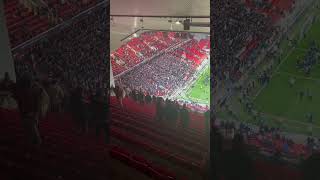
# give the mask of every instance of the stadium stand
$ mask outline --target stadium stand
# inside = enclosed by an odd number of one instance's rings
[[[217,88],[215,95],[219,92],[224,91],[226,95],[217,97],[216,106],[219,110],[219,114],[216,123],[216,131],[220,131],[218,137],[222,137],[223,149],[214,151],[223,154],[226,150],[228,155],[232,156],[236,154],[233,158],[234,162],[239,161],[240,157],[245,159],[249,156],[253,165],[251,171],[254,172],[255,179],[303,179],[302,173],[300,168],[301,162],[318,152],[320,145],[316,137],[304,136],[298,140],[298,134],[283,131],[284,127],[278,126],[269,122],[266,114],[259,116],[259,113],[263,113],[261,106],[255,108],[252,114],[253,119],[258,121],[253,122],[241,114],[242,110],[238,111],[233,101],[240,101],[244,108],[257,105],[253,104],[257,92],[251,90],[258,84],[267,86],[274,70],[276,62],[261,68],[261,64],[265,63],[272,59],[276,59],[282,52],[279,51],[280,43],[277,39],[286,39],[293,42],[293,48],[295,45],[288,32],[290,28],[289,24],[302,14],[302,10],[309,4],[298,1],[285,0],[281,1],[274,0],[268,1],[248,0],[243,2],[227,1],[216,1],[213,6],[218,8],[213,12],[214,20],[214,40],[215,45],[213,49],[213,75],[212,82]],[[315,62],[312,54],[316,52],[316,46],[311,42],[306,55],[308,62],[304,58],[298,61],[296,66],[310,75],[310,64]],[[236,165],[226,165],[227,171],[218,175],[222,179],[235,178],[228,175],[233,173],[237,174],[242,170],[240,162]],[[241,154],[232,148],[234,145],[232,141],[240,135],[243,139],[248,153]],[[215,167],[223,166],[223,160],[217,160]],[[250,76],[257,76],[257,81],[253,82]],[[318,5],[313,5],[313,9],[318,9]],[[299,3],[299,8],[295,8],[297,2]],[[232,159],[225,156],[225,160]],[[258,114],[256,120],[254,113]],[[269,46],[276,48],[268,49]],[[261,60],[262,63],[256,63]],[[223,172],[220,168],[218,171]],[[246,166],[249,164],[241,164]]]
[[[167,35],[164,35],[164,32],[143,32],[139,38],[134,38],[130,40],[125,44],[124,44],[114,52],[111,53],[111,62],[114,70],[114,74],[117,75],[131,68],[148,59],[166,49],[169,47],[179,44],[184,40],[179,37],[183,35],[176,35],[176,33],[172,32],[167,33]]]
[[[47,79],[53,77],[60,82],[63,87],[81,87],[87,91],[95,92],[99,88],[103,88],[103,82],[106,82],[107,74],[105,70],[107,66],[105,61],[101,60],[106,56],[107,48],[103,41],[95,41],[98,39],[106,39],[106,34],[102,33],[106,31],[107,26],[105,21],[106,17],[102,11],[105,9],[96,9],[95,14],[87,15],[80,17],[70,25],[52,32],[45,37],[34,43],[25,47],[20,48],[14,51],[13,55],[18,78],[26,73],[30,74],[39,78],[43,78],[44,75]],[[95,46],[89,46],[87,45],[95,43]]]
[[[116,80],[118,84],[120,84],[126,88],[133,90],[137,90],[141,89],[145,94],[148,93],[151,95],[164,96],[169,96],[176,90],[185,86],[186,82],[190,80],[196,71],[196,70],[208,56],[204,49],[209,47],[208,43],[208,39],[202,39],[199,41],[195,39],[189,34],[186,37],[186,33],[174,32],[151,32],[143,32],[138,38],[133,38],[127,43],[123,45],[111,54],[111,62],[116,76],[119,75]],[[135,52],[135,55],[123,56],[117,57],[117,54],[125,54],[122,52],[127,52],[127,54]],[[149,39],[152,39],[156,37],[156,41],[152,41],[153,43],[148,43]],[[173,50],[164,52],[162,52],[169,48],[174,48]],[[153,52],[153,54],[148,53],[148,55],[143,53],[146,52]],[[165,44],[165,46],[159,46],[159,44]],[[151,57],[156,54],[158,54],[155,57]],[[143,48],[144,52],[140,52]],[[147,46],[143,43],[146,42]],[[137,46],[141,47],[140,50]],[[132,64],[132,58],[134,61]]]
[[[39,14],[38,15],[33,12],[28,8],[26,7],[17,0],[14,0],[10,1],[6,1],[5,6],[6,21],[10,38],[11,46],[14,47],[17,45],[26,41],[40,33],[46,31],[51,26],[49,21],[48,18]]]
[[[25,177],[33,179],[104,179],[108,177],[123,179],[130,179],[129,173],[140,179],[199,179],[204,176],[208,158],[208,142],[204,129],[205,123],[203,115],[196,113],[191,113],[190,123],[177,122],[177,127],[154,121],[157,112],[155,103],[142,105],[128,97],[124,101],[125,110],[115,99],[111,97],[111,108],[104,106],[103,112],[111,111],[112,121],[108,118],[102,120],[108,121],[108,129],[103,129],[107,136],[96,136],[94,127],[98,128],[94,113],[96,112],[98,94],[105,94],[105,83],[109,73],[108,62],[104,60],[107,56],[107,44],[102,39],[107,40],[107,24],[106,7],[93,0],[75,2],[71,1],[44,0],[44,8],[37,8],[34,4],[20,3],[20,1],[6,1],[6,15],[9,28],[16,20],[22,23],[17,29],[22,29],[23,36],[19,37],[14,28],[9,29],[11,44],[17,78],[17,84],[5,81],[1,85],[1,93],[5,92],[5,97],[1,97],[1,105],[6,104],[12,108],[2,107],[0,113],[3,126],[1,131],[11,136],[1,138],[1,168],[6,171],[1,171],[0,176],[8,179],[12,177],[18,179]],[[119,74],[154,56],[167,49],[177,46],[189,40],[185,33],[165,32],[145,32],[138,38],[133,38],[110,56],[115,75]],[[197,55],[181,60],[171,54],[173,65],[177,63],[176,70],[180,68],[179,64],[192,67],[193,71],[203,58],[204,54],[198,47],[208,48],[209,40],[203,40],[198,46],[198,41],[192,39],[190,46],[180,47]],[[28,110],[45,111],[41,108],[33,106],[39,99],[50,99],[40,106],[48,108],[49,113],[41,118],[34,116],[39,122],[32,122],[33,129],[24,126]],[[36,135],[37,142],[30,144],[25,138]],[[22,84],[29,80],[32,85],[29,90],[24,90]],[[109,135],[106,131],[110,132],[110,143],[105,144],[109,139]],[[151,111],[145,114],[146,108]],[[125,169],[126,173],[120,172]],[[17,103],[20,108],[18,112]],[[141,110],[137,113],[137,108]]]
[[[97,0],[79,1],[75,2],[55,0],[50,0],[38,1],[39,5],[32,1],[5,0],[5,11],[6,21],[8,29],[11,44],[12,48],[48,30],[56,25],[77,15],[85,10],[93,7],[97,4],[102,2],[102,0]]]

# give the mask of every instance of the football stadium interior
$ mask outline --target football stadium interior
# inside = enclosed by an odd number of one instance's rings
[[[304,160],[313,158],[313,155],[318,153],[320,148],[320,136],[319,91],[320,85],[319,76],[320,18],[319,1],[283,0],[260,1],[248,0],[241,2],[228,1],[218,2],[219,9],[229,9],[224,11],[219,11],[214,15],[218,17],[217,23],[222,29],[216,28],[214,33],[220,35],[214,37],[216,50],[212,52],[215,65],[213,79],[214,92],[213,99],[215,104],[216,118],[214,125],[217,129],[218,134],[224,136],[226,140],[238,139],[238,143],[243,141],[248,145],[251,157],[254,157],[254,167],[257,179],[303,179],[309,177],[301,171],[307,170],[316,172],[320,170],[311,165],[307,168],[303,165]],[[310,179],[319,179],[318,175]],[[223,175],[228,178],[233,175]],[[233,166],[242,166],[240,163]]]
[[[151,180],[316,180],[320,180],[320,59],[320,0],[118,0],[0,0],[0,180],[20,180],[24,179],[43,180],[129,180],[134,179]]]
[[[114,138],[110,143],[116,145],[111,152],[112,158],[125,164],[131,168],[147,177],[157,179],[200,179],[207,178],[208,173],[209,149],[209,119],[210,97],[210,34],[209,1],[172,1],[168,0],[162,1],[150,1],[128,1],[128,6],[122,1],[111,1],[110,24],[110,67],[111,76],[110,83],[112,91],[110,100],[112,120]]]
[[[198,0],[178,1],[115,0],[110,1],[102,0],[1,0],[1,37],[5,38],[1,45],[1,58],[5,56],[4,78],[1,82],[1,131],[9,136],[1,136],[0,161],[0,179],[66,179],[88,180],[119,179],[202,179],[207,176],[209,164],[209,115],[210,89],[210,38],[209,1]]]

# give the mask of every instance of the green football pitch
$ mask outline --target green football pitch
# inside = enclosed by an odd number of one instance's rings
[[[314,129],[320,133],[320,64],[318,59],[317,65],[312,68],[310,75],[307,75],[303,72],[298,70],[296,66],[297,60],[304,58],[311,42],[315,41],[319,47],[320,43],[320,21],[317,21],[310,29],[306,37],[299,42],[297,46],[290,49],[289,51],[285,52],[286,55],[282,58],[281,63],[274,73],[270,83],[260,93],[255,100],[255,105],[263,112],[267,115],[271,116],[280,120],[284,123],[290,124],[289,129],[295,130],[302,132],[306,132],[308,128],[307,114],[313,114],[314,120]],[[300,91],[305,92],[309,91],[312,95],[312,99],[304,97],[300,100],[299,93]],[[290,88],[289,81],[293,77],[296,81],[293,87]]]
[[[282,40],[280,48],[282,49],[282,53],[280,57],[280,63],[274,69],[272,77],[268,85],[263,87],[257,85],[255,92],[255,96],[251,99],[257,112],[261,112],[262,116],[257,119],[254,116],[247,113],[243,105],[239,103],[239,96],[231,97],[230,104],[233,114],[228,113],[223,110],[217,113],[222,119],[226,119],[232,117],[238,120],[255,124],[262,120],[266,124],[275,127],[279,127],[288,132],[303,134],[308,134],[310,125],[306,116],[310,113],[313,114],[313,135],[320,137],[320,58],[312,69],[310,75],[307,75],[303,72],[297,69],[296,64],[297,60],[304,58],[313,40],[320,48],[320,21],[319,19],[320,11],[314,8],[312,12],[318,15],[318,19],[310,28],[306,33],[306,37],[298,41],[296,46],[290,46],[288,40]],[[291,37],[298,38],[301,32],[301,28],[311,11],[310,11],[299,19],[292,28]],[[306,92],[308,91],[312,94],[312,100],[305,96],[301,100],[299,96],[299,92]],[[289,80],[292,78],[296,80],[292,88],[290,87]],[[256,75],[254,75],[253,80],[256,80]]]
[[[210,69],[208,65],[201,73],[197,80],[194,83],[187,91],[183,98],[183,99],[190,100],[194,102],[204,104],[209,105],[210,101]]]

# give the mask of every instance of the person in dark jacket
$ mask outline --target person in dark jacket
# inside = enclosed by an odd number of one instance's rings
[[[149,93],[145,96],[146,103],[149,104],[152,102],[152,98]]]
[[[109,122],[110,118],[109,113],[109,108],[108,103],[109,99],[107,95],[107,93],[104,93],[100,91],[99,90],[93,98],[92,105],[93,103],[93,117],[96,130],[96,135],[99,136],[102,128],[103,131],[105,136],[105,141],[108,145],[109,141]]]
[[[224,151],[221,155],[221,158],[219,164],[221,168],[221,172],[226,180],[237,180],[241,179],[250,180],[254,180],[254,168],[253,161],[249,154],[243,139],[242,135],[238,134],[236,134],[233,140],[232,144],[232,148],[233,149]]]
[[[22,76],[22,77],[18,82],[16,87],[15,88],[14,92],[14,96],[17,102],[19,109],[22,122],[23,126],[28,137],[30,142],[36,145],[40,145],[41,143],[41,139],[40,134],[38,128],[39,119],[41,116],[41,96],[42,92],[41,91],[42,89],[37,86],[36,85],[33,81],[32,76],[31,76],[27,74]]]
[[[164,118],[167,124],[167,122],[170,122],[171,116],[170,118],[171,114],[171,101],[168,99],[166,99],[164,103]]]
[[[189,127],[190,118],[189,113],[189,111],[187,109],[186,104],[184,104],[180,112],[181,122],[183,128],[185,128]]]
[[[206,132],[209,136],[210,132],[210,109],[208,110],[204,113],[205,121],[205,126]]]
[[[144,104],[144,95],[141,88],[138,92],[138,99],[140,104]]]
[[[82,88],[79,87],[75,89],[71,96],[70,100],[71,110],[73,118],[74,119],[76,124],[80,130],[80,133],[82,133],[85,131],[86,123],[86,119],[85,106],[83,99],[83,92]]]
[[[123,105],[123,100],[125,96],[125,92],[123,88],[119,86],[117,86],[115,87],[115,91],[116,97],[117,99],[120,104],[120,105],[123,109],[124,106]]]
[[[318,152],[313,154],[301,163],[301,167],[303,178],[303,180],[311,180],[320,179],[320,173],[319,175],[320,168],[319,163],[320,165],[320,153]]]
[[[163,98],[161,97],[157,97],[156,102],[156,111],[155,120],[161,122],[164,118],[164,105]]]
[[[176,102],[172,102],[172,111],[171,109],[172,113],[170,122],[172,123],[174,127],[176,127],[179,115],[179,104]]]
[[[10,91],[10,93],[13,89],[14,83],[11,79],[8,72],[5,72],[4,77],[1,81],[0,84],[0,90],[3,91]]]

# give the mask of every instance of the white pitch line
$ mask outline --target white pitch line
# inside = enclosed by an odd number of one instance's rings
[[[294,47],[292,48],[291,49],[286,56],[283,61],[280,62],[280,63],[276,68],[274,72],[271,76],[270,79],[275,75],[273,74],[276,74],[280,68],[283,63],[288,59],[289,55],[291,55],[291,54],[295,49]],[[256,98],[262,91],[267,85],[266,84],[262,86],[258,91],[254,97],[253,100],[256,99]]]
[[[306,126],[310,125],[310,123],[302,122],[297,120],[285,118],[286,117],[282,117],[267,113],[262,113],[262,115],[265,115],[270,116],[277,119],[281,119],[288,122],[293,122],[297,124],[304,125],[302,126]],[[315,124],[312,125],[312,126],[320,129],[320,126]]]
[[[281,73],[289,75],[295,77],[299,79],[311,80],[318,81],[320,82],[320,79],[310,77],[306,77],[294,74],[295,73],[285,72],[287,71],[283,71],[279,72],[274,72],[277,74],[281,74]]]
[[[295,48],[298,50],[304,51],[308,51],[308,49],[302,48]]]

